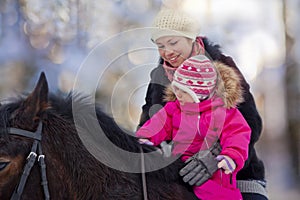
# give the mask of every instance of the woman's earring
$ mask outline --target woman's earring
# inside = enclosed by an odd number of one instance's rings
[[[205,52],[203,48],[200,47],[199,50],[199,54],[204,55],[204,51]]]
[[[196,49],[196,54],[198,55],[202,54],[200,55],[204,54],[204,49],[197,43],[196,42],[197,47],[196,45],[197,51]]]

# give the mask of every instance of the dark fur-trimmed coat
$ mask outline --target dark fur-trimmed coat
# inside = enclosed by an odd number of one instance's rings
[[[243,168],[237,175],[237,180],[246,180],[250,179],[259,180],[265,180],[265,175],[264,164],[257,156],[254,146],[258,140],[260,136],[262,129],[262,121],[260,116],[257,110],[255,102],[253,96],[250,91],[250,87],[241,73],[234,62],[232,58],[223,54],[220,50],[220,46],[212,44],[207,38],[203,38],[205,49],[213,61],[217,61],[222,63],[226,66],[234,69],[239,74],[243,90],[243,97],[244,101],[238,105],[238,109],[242,114],[251,128],[251,139],[249,145],[249,153],[248,158]],[[148,86],[145,100],[146,102],[142,108],[142,113],[140,119],[139,127],[143,125],[147,120],[161,108],[167,103],[163,100],[164,96],[164,92],[166,88],[170,83],[169,79],[165,76],[165,72],[162,66],[163,60],[161,57],[158,67],[152,70],[151,75],[150,73],[151,80]]]

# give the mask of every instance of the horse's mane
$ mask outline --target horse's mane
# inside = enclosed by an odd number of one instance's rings
[[[76,112],[83,113],[89,110],[94,110],[101,128],[109,139],[114,143],[125,150],[138,153],[140,152],[139,145],[136,138],[134,137],[134,133],[124,129],[117,124],[113,118],[106,113],[102,111],[102,105],[98,103],[94,104],[88,96],[84,96],[81,94],[72,92],[64,95],[64,97],[60,95],[60,96],[51,93],[50,98],[51,106],[57,113],[65,118],[70,120],[74,120],[73,112],[74,110],[74,105],[76,108]],[[154,148],[145,146],[145,150],[147,151],[155,150]]]
[[[74,119],[73,113],[74,105],[76,105],[76,112],[83,113],[87,110],[91,109],[95,111],[97,118],[102,130],[109,139],[112,142],[119,147],[126,151],[140,153],[142,148],[144,153],[155,151],[156,147],[151,146],[147,145],[140,145],[138,142],[136,137],[134,137],[134,133],[124,129],[118,125],[112,117],[102,111],[102,106],[99,104],[90,103],[92,102],[90,98],[81,94],[72,92],[64,95],[49,94],[49,100],[51,105],[51,109],[55,111],[59,115],[65,119],[73,121]],[[181,180],[178,174],[179,169],[184,165],[179,159],[164,168],[157,171],[152,172],[147,176],[152,176],[168,182]],[[168,162],[166,160],[170,159],[174,160],[174,158],[165,158],[161,156],[160,160]]]

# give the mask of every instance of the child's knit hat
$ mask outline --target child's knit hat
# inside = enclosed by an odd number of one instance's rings
[[[191,95],[196,103],[200,101],[211,97],[214,93],[217,82],[218,75],[216,69],[210,60],[206,56],[202,55],[198,55],[185,60],[182,65],[178,67],[174,74],[173,80],[172,82],[172,86],[175,86]]]
[[[151,36],[151,40],[154,42],[159,38],[165,36],[182,36],[195,40],[198,35],[200,31],[199,25],[197,23],[191,16],[186,13],[182,11],[165,8],[158,13],[153,22],[153,28]]]

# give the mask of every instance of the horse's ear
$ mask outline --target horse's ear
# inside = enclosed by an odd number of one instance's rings
[[[29,94],[24,103],[24,108],[25,106],[24,112],[28,115],[26,116],[31,116],[34,118],[39,113],[44,110],[48,108],[48,92],[49,88],[48,87],[48,83],[44,72],[43,71],[40,75],[39,79],[32,93]]]

